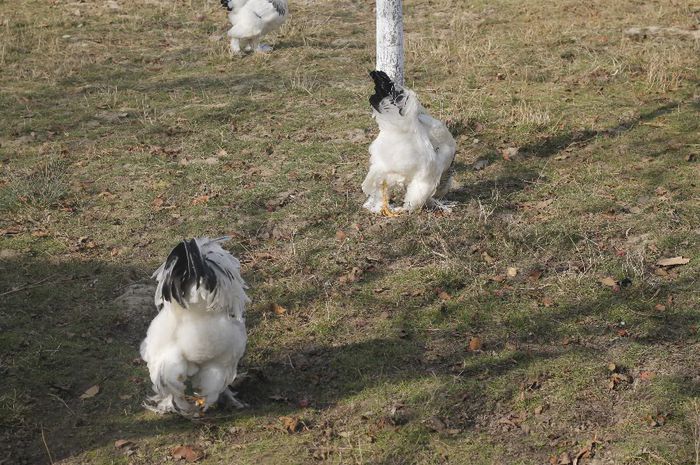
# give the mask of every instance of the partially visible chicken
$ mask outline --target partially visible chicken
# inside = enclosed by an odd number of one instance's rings
[[[456,143],[445,124],[429,115],[419,102],[415,93],[409,89],[396,85],[383,71],[371,71],[370,75],[374,81],[375,93],[368,99],[373,108],[373,116],[376,120],[380,130],[379,134],[369,147],[370,156],[370,169],[361,187],[368,198],[363,207],[373,212],[393,216],[405,211],[412,212],[422,208],[427,202],[430,206],[448,208],[436,199],[444,197],[450,189],[452,178],[451,167],[455,157]],[[397,186],[406,189],[402,207],[392,208],[388,202],[388,190]]]
[[[280,28],[288,16],[288,7],[287,0],[220,0],[222,5],[228,9],[230,22],[232,26],[228,33],[232,53],[238,54],[242,51],[270,52],[273,48],[259,42],[263,36]]]
[[[212,239],[198,238],[183,241],[174,248],[166,260],[152,276],[158,281],[154,300],[159,312],[148,328],[147,335],[140,348],[141,357],[146,361],[155,393],[144,406],[159,413],[174,412],[189,416],[197,411],[198,406],[203,412],[221,397],[237,406],[242,406],[228,387],[236,377],[238,364],[246,348],[245,308],[249,300],[245,292],[246,285],[240,275],[240,262],[219,245],[229,238]],[[191,403],[186,395],[189,383],[194,395],[195,405]]]

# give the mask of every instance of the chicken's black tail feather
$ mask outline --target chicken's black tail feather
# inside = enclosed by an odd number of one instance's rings
[[[229,11],[232,11],[232,9],[229,4],[228,0],[220,0],[221,5]]]
[[[162,294],[164,300],[169,302],[173,299],[183,307],[187,307],[186,294],[193,285],[199,286],[204,285],[206,290],[211,291],[216,287],[217,281],[215,273],[206,263],[195,239],[183,241],[175,247],[167,258],[165,267],[166,273],[163,279]]]
[[[392,103],[398,106],[403,99],[404,94],[403,89],[397,88],[389,76],[385,72],[376,70],[369,73],[375,84],[375,92],[369,99],[371,106],[380,113],[380,109],[379,105],[382,100],[388,97],[390,98]]]

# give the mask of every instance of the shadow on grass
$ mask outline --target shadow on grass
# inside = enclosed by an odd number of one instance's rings
[[[151,271],[96,262],[58,264],[37,259],[3,261],[2,271],[8,278],[0,290],[6,302],[3,313],[5,330],[2,334],[3,371],[0,392],[4,392],[2,434],[4,444],[13,444],[12,457],[27,464],[48,462],[41,438],[42,432],[55,461],[122,439],[138,439],[159,434],[191,431],[192,425],[186,420],[170,417],[142,419],[140,402],[150,390],[145,367],[137,363],[138,345],[155,311],[144,304],[145,308],[125,308],[113,301],[133,281],[143,282]],[[242,399],[251,404],[251,408],[228,416],[228,420],[269,414],[283,415],[300,410],[298,400],[309,399],[314,407],[326,410],[341,400],[375,386],[437,376],[455,380],[482,377],[494,379],[512,372],[523,373],[532,363],[576,351],[592,354],[603,350],[575,344],[564,347],[557,343],[567,334],[567,326],[595,318],[598,324],[580,327],[581,337],[615,333],[611,308],[630,300],[639,320],[626,323],[635,342],[651,346],[692,340],[688,327],[694,316],[688,310],[659,315],[641,313],[641,304],[652,292],[663,295],[689,289],[695,282],[690,278],[653,289],[642,288],[575,305],[566,305],[542,315],[515,338],[530,341],[528,351],[516,351],[502,359],[480,358],[461,349],[426,359],[426,347],[437,335],[419,330],[392,338],[371,338],[347,344],[314,343],[273,348],[264,365],[250,370],[258,375],[238,389]],[[437,297],[420,298],[391,315],[391,321],[400,327],[410,327],[415,310],[437,304]],[[461,418],[452,421],[455,426],[469,430],[473,407],[487,402],[486,386],[471,391],[470,404]],[[394,305],[380,296],[366,298],[365,307],[376,309]],[[382,273],[368,273],[356,287],[371,287]],[[96,383],[101,389],[97,396],[80,399],[85,390]],[[324,296],[308,294],[298,296],[308,304]],[[252,315],[249,321],[252,330],[257,319]],[[465,368],[454,368],[469,359]],[[635,327],[643,328],[643,333],[635,334]]]
[[[589,129],[561,134],[551,137],[539,142],[523,146],[520,151],[525,157],[542,158],[552,157],[573,146],[579,149],[591,143],[599,137],[616,137],[635,128],[639,125],[657,118],[678,109],[684,102],[674,102],[667,103],[608,129],[600,130],[593,130]],[[473,199],[482,200],[494,197],[506,197],[510,194],[524,190],[541,178],[541,173],[535,168],[520,164],[510,166],[510,173],[493,179],[484,180],[477,183],[466,185],[449,193],[447,198],[461,203],[466,203]],[[456,172],[472,170],[474,165],[467,165],[459,162],[455,164]],[[454,132],[461,133],[465,131],[464,124],[460,122],[455,128]],[[490,164],[500,162],[495,154],[487,158]],[[695,107],[700,106],[696,100],[689,103]],[[505,207],[497,207],[495,211],[502,211]]]
[[[541,158],[546,158],[557,154],[569,147],[573,146],[582,147],[589,144],[597,137],[616,137],[634,128],[638,125],[655,119],[676,110],[683,103],[672,101],[645,112],[634,118],[609,128],[601,130],[594,130],[588,129],[561,134],[552,137],[540,142],[524,146],[520,150],[527,156],[531,156]]]

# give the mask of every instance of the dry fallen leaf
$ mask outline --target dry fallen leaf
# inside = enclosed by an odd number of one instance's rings
[[[690,260],[689,258],[685,258],[681,256],[670,258],[666,258],[658,260],[656,264],[659,266],[668,267],[687,264]]]
[[[643,370],[639,372],[639,379],[646,381],[648,381],[654,378],[655,377],[655,373],[651,371],[645,370]]]
[[[621,373],[615,373],[612,374],[608,383],[608,388],[613,391],[617,386],[623,383],[631,383],[632,381],[631,376]]]
[[[482,342],[481,340],[478,336],[474,336],[470,338],[469,345],[468,344],[469,351],[473,351],[472,352],[481,350],[482,346]]]
[[[337,230],[335,234],[335,236],[337,240],[342,242],[343,241],[346,239],[347,235],[343,230]]]
[[[273,311],[276,315],[280,316],[286,313],[287,312],[286,308],[283,307],[276,303],[272,303],[270,306],[271,311]]]
[[[572,461],[569,452],[565,452],[560,455],[558,462],[558,465],[571,465]]]
[[[666,306],[662,304],[658,303],[660,304],[656,304],[654,308],[655,308],[656,311],[662,312],[666,310]]]
[[[543,273],[543,271],[539,269],[532,269],[528,274],[528,279],[532,282],[539,280]]]
[[[483,260],[489,264],[492,264],[496,261],[485,251],[484,251],[481,256],[482,256]]]
[[[554,302],[552,298],[547,296],[545,296],[542,300],[542,305],[545,307],[550,307],[554,305]]]
[[[93,385],[84,392],[80,397],[80,399],[86,399],[91,398],[97,395],[100,391],[100,386],[98,385]]]
[[[518,269],[515,267],[508,267],[507,270],[507,276],[511,278],[516,277],[518,273]]]
[[[357,282],[360,278],[363,273],[362,269],[357,267],[353,267],[346,275],[341,276],[338,280],[341,284],[352,283]]]
[[[510,160],[518,154],[519,150],[518,148],[514,147],[509,147],[501,150],[501,154],[504,160],[508,161]]]
[[[121,439],[115,441],[114,446],[115,448],[120,449],[125,447],[129,447],[134,444],[133,443],[132,441],[123,439]]]
[[[617,280],[611,277],[600,278],[599,282],[604,285],[609,287],[613,287],[618,285]]]
[[[666,423],[667,417],[666,415],[662,414],[659,414],[655,415],[646,415],[645,420],[649,426],[654,427],[658,427],[662,426]]]
[[[282,423],[283,426],[288,433],[293,433],[298,431],[301,429],[301,425],[299,419],[295,417],[283,416],[278,418]]]
[[[184,459],[188,462],[196,462],[204,457],[204,453],[199,449],[193,446],[184,445],[182,446],[178,446],[173,449],[171,453],[172,457],[177,460]]]
[[[274,198],[266,202],[266,207],[267,211],[271,212],[276,210],[286,205],[295,195],[296,191],[290,190],[281,193]]]
[[[542,404],[534,409],[535,416],[536,415],[540,415],[548,410],[549,407],[548,404]]]
[[[193,205],[197,205],[206,203],[209,201],[210,197],[209,195],[201,195],[194,198],[191,203]]]
[[[572,465],[579,465],[582,463],[581,460],[582,458],[587,457],[586,458],[591,456],[592,445],[587,445],[578,452],[574,458],[573,461]]]
[[[439,290],[437,296],[438,294],[438,298],[443,301],[447,301],[451,299],[451,298],[450,294],[443,290]]]
[[[662,268],[658,267],[660,268],[655,268],[654,273],[655,275],[663,277],[668,276],[669,276],[669,273],[663,268]]]
[[[434,416],[423,422],[430,430],[438,433],[445,432],[447,429],[445,422],[437,416]]]
[[[661,186],[660,186],[655,189],[655,192],[658,196],[662,197],[668,194],[668,190]]]

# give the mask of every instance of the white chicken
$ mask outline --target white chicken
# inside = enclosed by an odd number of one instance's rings
[[[188,416],[206,410],[222,396],[222,401],[227,401],[238,407],[243,407],[228,387],[237,376],[237,366],[246,349],[245,307],[250,302],[245,292],[247,287],[240,275],[240,262],[221,247],[220,243],[230,239],[226,237],[218,239],[200,238],[183,241],[175,247],[165,261],[152,276],[158,281],[154,300],[159,312],[152,321],[140,349],[141,356],[147,364],[155,393],[144,406],[158,413],[174,412]],[[188,388],[192,388],[193,396],[185,396]]]
[[[232,53],[238,54],[242,51],[268,52],[273,48],[259,42],[263,36],[280,28],[288,16],[288,7],[287,0],[221,0],[221,4],[229,10],[229,19],[232,25],[228,33]]]
[[[414,91],[395,84],[384,71],[371,71],[370,75],[374,81],[375,93],[369,98],[380,132],[369,148],[370,155],[370,166],[368,174],[362,184],[362,190],[368,197],[363,208],[389,216],[395,216],[403,212],[413,212],[426,205],[449,210],[448,206],[437,200],[445,196],[450,188],[452,180],[451,167],[455,157],[456,143],[450,132],[444,123],[430,116],[420,103]],[[388,190],[394,187],[405,188],[403,206],[393,208],[389,205]]]

